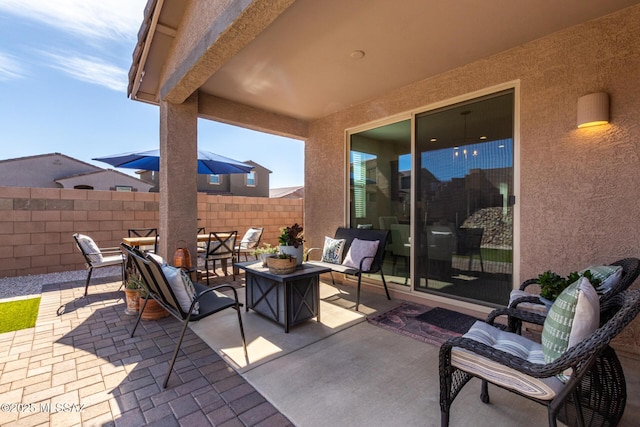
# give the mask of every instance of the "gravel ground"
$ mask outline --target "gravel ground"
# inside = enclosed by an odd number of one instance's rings
[[[70,281],[86,280],[87,274],[87,270],[76,270],[72,271],[35,275],[0,278],[0,302],[19,299],[34,298],[40,296],[44,284],[58,283]],[[114,276],[120,277],[122,267],[118,266],[95,269],[92,274],[92,279],[97,278]]]

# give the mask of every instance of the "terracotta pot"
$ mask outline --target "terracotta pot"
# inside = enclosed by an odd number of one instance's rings
[[[174,254],[174,266],[178,268],[183,268],[189,271],[192,267],[192,261],[190,253],[187,248],[179,247],[181,248],[177,248]]]
[[[157,320],[166,317],[171,314],[167,311],[153,299],[149,299],[140,319],[145,320]],[[141,302],[142,307],[143,302]]]
[[[296,257],[286,258],[283,259],[276,256],[271,257],[267,258],[267,263],[270,273],[275,274],[287,274],[291,273],[295,271],[297,266],[297,262]]]
[[[139,311],[140,303],[140,291],[136,289],[125,289],[125,298],[127,306],[124,313],[128,315],[137,315]]]

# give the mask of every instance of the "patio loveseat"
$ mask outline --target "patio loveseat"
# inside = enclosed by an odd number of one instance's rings
[[[336,231],[333,238],[325,237],[325,243],[323,248],[312,248],[307,251],[306,262],[331,269],[332,282],[335,286],[334,272],[358,277],[356,303],[355,311],[359,309],[359,304],[362,274],[380,273],[387,297],[390,301],[390,297],[382,269],[385,251],[389,235],[389,230],[361,229],[339,227]],[[323,251],[320,260],[308,260],[315,251]]]

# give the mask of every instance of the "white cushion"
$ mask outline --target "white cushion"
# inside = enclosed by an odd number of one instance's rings
[[[254,228],[250,228],[244,235],[240,243],[240,248],[245,249],[251,249],[256,247],[261,236],[262,230]]]
[[[195,289],[188,275],[181,269],[166,264],[162,264],[162,270],[179,304],[183,311],[188,313],[195,298]],[[198,305],[193,309],[193,314],[199,314]]]
[[[568,286],[558,297],[553,304],[545,320],[542,333],[542,346],[546,363],[554,361],[569,348],[585,339],[599,327],[599,297],[587,278],[582,277],[575,282]]]
[[[103,262],[103,256],[100,252],[100,250],[92,238],[86,235],[78,234],[78,242],[81,247],[83,251],[88,257],[92,263],[99,263]]]
[[[453,366],[502,386],[542,400],[551,400],[561,389],[563,385],[556,377],[544,378],[535,378],[467,350],[455,346],[451,353],[451,362]],[[540,344],[519,335],[501,330],[481,321],[477,321],[463,337],[469,338],[533,363],[544,364],[544,355]]]
[[[342,260],[342,255],[346,240],[344,239],[334,239],[330,237],[325,236],[323,251],[321,261],[330,263],[335,264],[340,264]]]
[[[342,265],[359,269],[361,260],[366,257],[374,257],[377,251],[379,244],[379,240],[371,241],[354,238],[342,264]],[[362,271],[368,271],[371,267],[374,258],[366,258],[362,265]]]

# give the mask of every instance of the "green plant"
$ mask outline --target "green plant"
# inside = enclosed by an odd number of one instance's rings
[[[280,245],[287,246],[292,246],[297,248],[304,243],[303,234],[303,227],[296,223],[290,227],[285,227],[281,229],[281,234],[279,237],[279,241]]]
[[[260,247],[254,249],[251,253],[251,255],[255,256],[263,254],[275,254],[279,251],[277,247],[273,247],[268,243],[264,243],[264,245]]]
[[[139,290],[143,289],[143,284],[141,276],[139,273],[130,273],[127,279],[125,284],[125,288],[131,290]]]
[[[275,258],[284,259],[292,260],[293,259],[292,255],[288,254],[281,253],[274,256]]]
[[[601,282],[601,280],[593,277],[591,272],[588,270],[581,274],[577,272],[573,272],[568,275],[566,279],[557,274],[549,270],[538,276],[538,283],[541,287],[540,296],[549,300],[554,301],[566,287],[578,280],[581,276],[587,278],[591,284],[596,289]]]

